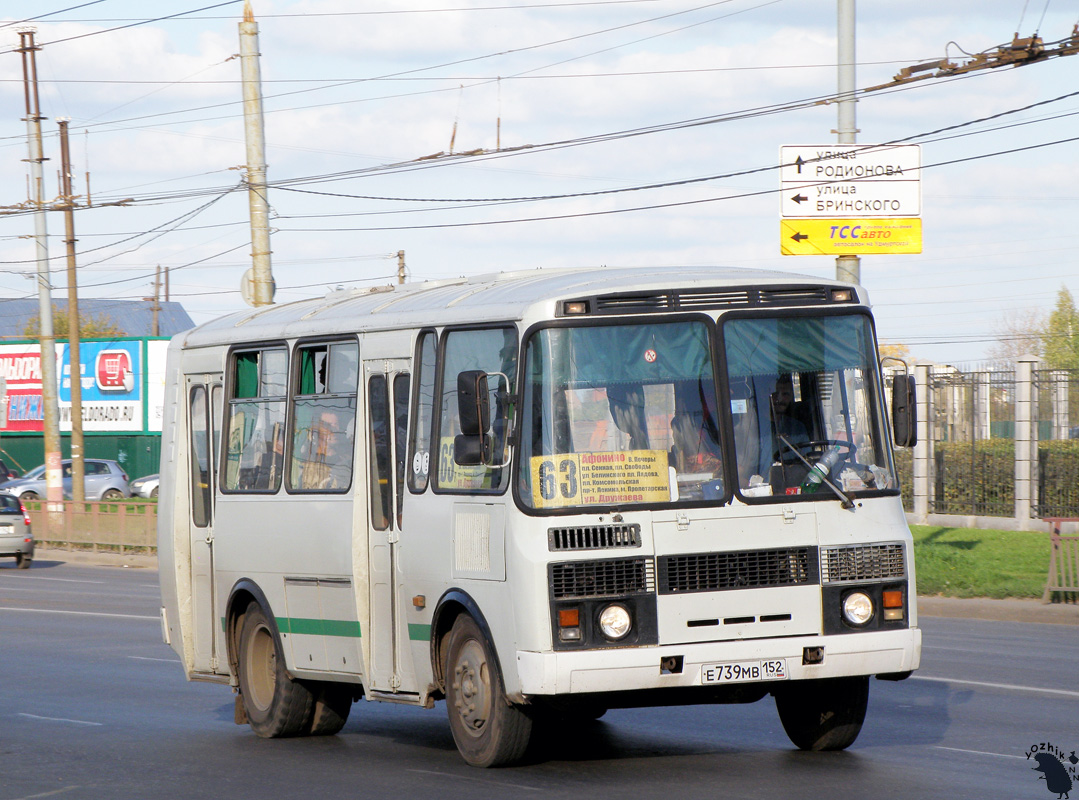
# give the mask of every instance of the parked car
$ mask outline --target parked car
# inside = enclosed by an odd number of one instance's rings
[[[0,557],[15,557],[17,568],[25,569],[30,567],[34,553],[34,544],[29,515],[18,499],[12,495],[0,494]]]
[[[2,460],[0,460],[0,482],[4,482],[15,479],[19,476],[7,467],[6,463]]]
[[[127,476],[117,461],[97,459],[84,459],[84,479],[85,499],[90,500],[118,500],[130,496]],[[0,484],[0,493],[13,496],[24,502],[46,498],[46,487],[45,466],[41,465],[30,471],[20,478]],[[61,462],[64,499],[71,499],[72,480],[70,459]]]
[[[129,485],[130,493],[132,497],[136,496],[153,499],[158,497],[159,479],[159,474],[151,474],[132,481]]]
[[[1073,439],[1079,439],[1079,426],[1074,426],[1069,429],[1069,434],[1068,438]]]

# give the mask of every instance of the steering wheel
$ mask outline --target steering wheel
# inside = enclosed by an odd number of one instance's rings
[[[791,441],[790,445],[798,451],[806,451],[825,450],[832,447],[845,448],[845,452],[840,455],[845,460],[852,460],[857,448],[855,444],[844,440],[830,439],[821,439],[802,442]],[[797,457],[790,454],[785,446],[774,451],[773,460],[802,462]]]

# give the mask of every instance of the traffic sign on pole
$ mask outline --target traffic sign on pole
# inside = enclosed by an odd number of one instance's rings
[[[836,218],[832,219],[781,219],[781,250],[783,255],[854,255],[877,254],[916,254],[922,251],[922,230],[920,218]]]
[[[781,159],[782,217],[910,217],[920,215],[920,145],[834,145],[794,145],[781,147]]]

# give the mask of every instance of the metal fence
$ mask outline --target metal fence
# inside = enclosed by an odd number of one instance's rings
[[[132,552],[156,552],[157,503],[118,503],[65,501],[59,503],[31,502],[24,504],[30,515],[33,534],[37,545],[98,551],[105,550],[121,553]]]
[[[912,450],[896,452],[905,508],[920,520],[931,515],[1012,520],[1011,527],[1032,529],[1031,521],[1050,517],[1079,519],[1079,370],[1047,370],[1035,360],[1025,359],[1012,364],[963,369],[941,365],[918,365],[915,370],[919,386],[919,444]]]

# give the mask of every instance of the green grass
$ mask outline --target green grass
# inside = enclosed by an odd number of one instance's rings
[[[1050,555],[1049,535],[1043,532],[1021,532],[925,526],[911,526],[914,542],[918,594],[965,598],[976,597],[1001,598],[1041,598],[1045,587]]]

